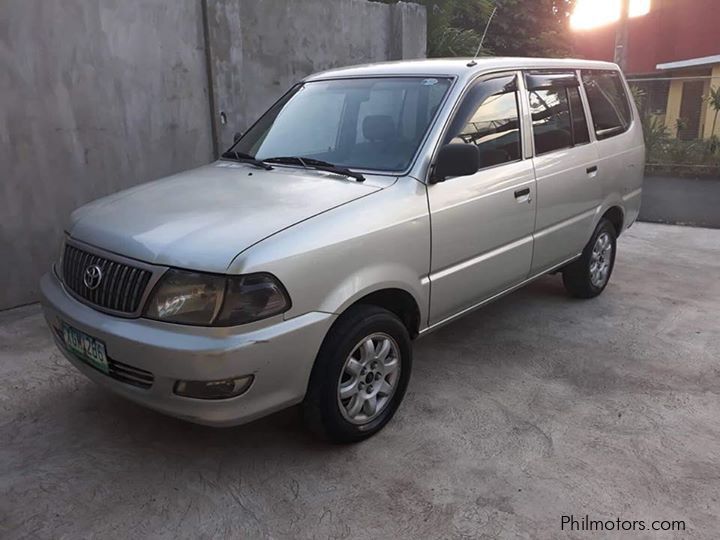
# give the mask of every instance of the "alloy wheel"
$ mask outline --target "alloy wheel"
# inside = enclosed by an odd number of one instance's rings
[[[338,384],[337,397],[341,413],[346,420],[354,424],[365,424],[377,418],[389,405],[400,380],[401,358],[398,345],[392,337],[384,333],[375,333],[364,338],[355,346],[343,365]]]
[[[602,288],[606,284],[609,277],[612,260],[613,245],[610,236],[607,232],[602,232],[597,238],[593,247],[590,262],[590,278],[592,285],[598,288]]]

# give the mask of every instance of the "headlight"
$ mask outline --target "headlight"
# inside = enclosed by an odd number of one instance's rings
[[[225,276],[184,271],[172,269],[167,271],[155,287],[145,308],[144,316],[151,319],[182,324],[202,326],[233,326],[252,322],[285,312],[291,307],[290,300],[282,285],[270,274],[252,274],[241,276]]]

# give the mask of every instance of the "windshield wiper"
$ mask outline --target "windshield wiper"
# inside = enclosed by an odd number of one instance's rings
[[[299,164],[304,167],[328,172],[338,174],[356,179],[359,182],[365,182],[365,177],[361,174],[344,167],[338,166],[328,162],[311,158],[292,156],[277,157],[269,158],[263,161],[270,163],[293,164]]]
[[[257,159],[253,156],[237,151],[231,150],[222,154],[221,158],[228,159],[251,164],[266,170],[271,170],[274,168],[266,162]]]

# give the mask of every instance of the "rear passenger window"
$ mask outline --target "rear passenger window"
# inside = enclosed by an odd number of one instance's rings
[[[589,134],[587,122],[578,87],[569,87],[567,90],[569,99],[571,116],[573,129],[572,130],[574,145],[589,143]]]
[[[548,73],[537,72],[528,74],[526,79],[530,87],[529,91],[529,99],[536,155],[571,147],[589,142],[589,135],[588,126],[579,90],[577,79],[574,73]],[[534,83],[540,87],[533,88]]]
[[[563,87],[531,90],[529,96],[536,154],[542,154],[560,149],[572,147],[572,126],[566,89]]]
[[[481,169],[521,159],[521,142],[516,77],[509,75],[478,82],[469,91],[450,127],[444,143],[463,143],[476,145],[479,149]]]
[[[630,124],[631,117],[627,94],[618,72],[614,71],[592,70],[584,70],[581,75],[585,87],[595,132],[598,139],[603,139],[617,135],[627,130]]]

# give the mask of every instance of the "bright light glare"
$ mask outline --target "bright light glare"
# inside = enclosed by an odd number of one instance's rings
[[[575,8],[570,20],[571,28],[575,30],[582,30],[594,28],[612,23],[620,19],[621,7],[621,0],[578,0]],[[649,13],[651,6],[651,0],[630,0],[629,13],[629,17],[637,17]]]

